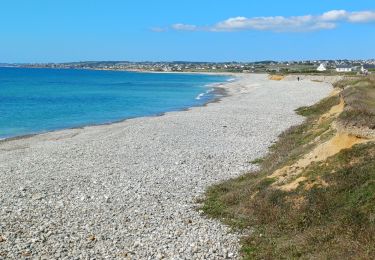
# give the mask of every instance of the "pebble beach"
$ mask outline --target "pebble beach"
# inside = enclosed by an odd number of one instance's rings
[[[192,108],[186,111],[170,112],[161,116],[136,118],[112,124],[57,131],[33,136],[0,141],[0,259],[226,259],[240,259],[239,234],[217,221],[207,218],[200,212],[198,203],[207,188],[211,185],[256,169],[250,162],[266,153],[269,147],[285,129],[302,122],[303,118],[295,114],[294,110],[299,107],[313,104],[328,95],[332,89],[331,84],[306,80],[271,81],[267,75],[238,75],[236,81],[220,85],[221,92],[226,92],[225,96],[204,106]]]

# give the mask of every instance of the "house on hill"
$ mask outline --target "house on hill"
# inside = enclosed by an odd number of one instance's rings
[[[365,64],[363,65],[362,65],[361,69],[361,73],[366,74],[370,73],[369,72],[369,70],[375,70],[375,65],[369,64]]]
[[[370,70],[374,70],[375,69],[375,65],[371,64],[365,64],[361,67],[364,69]]]
[[[319,67],[318,66],[317,71],[322,72],[327,70],[326,65],[323,63],[321,63]]]
[[[349,65],[337,65],[336,68],[336,72],[352,72],[353,70],[353,68]]]

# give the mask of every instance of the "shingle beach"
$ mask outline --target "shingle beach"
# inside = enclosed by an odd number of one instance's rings
[[[237,80],[220,86],[228,94],[217,102],[183,111],[167,113],[163,116],[136,118],[113,124],[58,131],[23,138],[0,141],[0,259],[18,259],[22,258],[41,259],[212,259],[239,258],[239,235],[217,221],[209,219],[199,212],[197,201],[210,185],[255,169],[250,162],[266,153],[268,148],[281,132],[304,119],[293,112],[298,107],[312,104],[329,94],[332,88],[331,84],[308,81],[270,81],[266,75],[241,75]]]

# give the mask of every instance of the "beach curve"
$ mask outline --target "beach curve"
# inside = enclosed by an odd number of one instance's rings
[[[167,258],[178,259],[202,258],[206,259],[239,258],[239,236],[217,221],[201,216],[197,209],[196,198],[202,195],[206,188],[210,185],[255,169],[250,161],[265,154],[268,148],[280,133],[292,125],[299,123],[304,119],[294,113],[294,109],[311,104],[328,95],[331,89],[331,84],[308,81],[269,81],[267,75],[244,75],[236,81],[221,85],[229,95],[217,102],[179,112],[169,112],[160,117],[148,117],[131,119],[114,124],[63,130],[0,143],[0,188],[2,192],[0,199],[0,235],[4,240],[0,245],[0,253],[11,258],[17,258],[23,255],[35,257],[55,258],[74,257],[82,258],[97,257],[143,259]]]

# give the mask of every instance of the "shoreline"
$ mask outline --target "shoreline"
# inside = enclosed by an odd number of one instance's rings
[[[239,75],[244,74],[241,72],[207,72],[191,71],[193,72],[185,71],[161,71],[143,70],[123,69],[108,69],[88,68],[62,68],[42,67],[35,67],[19,66],[1,67],[0,65],[0,68],[14,68],[35,69],[42,69],[63,70],[86,70],[91,71],[89,70],[102,71],[123,72],[147,73],[174,74],[194,74],[221,75]],[[266,74],[264,73],[259,73],[262,74]]]
[[[0,67],[1,68],[5,68],[26,69],[41,69],[62,70],[74,70],[95,71],[100,71],[121,72],[126,72],[143,73],[164,74],[190,74],[195,75],[193,74],[208,75],[241,75],[245,73],[240,72],[211,72],[205,71],[207,72],[191,71],[192,72],[186,71],[161,71],[143,70],[121,69],[108,69],[86,68],[63,68],[41,67],[27,67],[21,66],[17,67],[11,66],[9,67]],[[265,73],[252,73],[255,74],[267,74]]]
[[[53,258],[57,255],[68,258],[79,254],[84,258],[97,257],[117,258],[124,254],[136,259],[155,258],[160,255],[166,258],[201,258],[210,259],[239,258],[239,235],[218,221],[204,217],[197,210],[197,201],[211,185],[256,169],[250,162],[266,153],[279,134],[292,125],[300,123],[303,119],[295,114],[294,109],[311,104],[328,95],[331,90],[330,84],[311,82],[271,82],[266,75],[244,75],[241,79],[224,85],[228,95],[218,102],[192,108],[184,112],[167,112],[164,116],[130,119],[120,123],[66,130],[39,135],[29,138],[0,143],[0,187],[2,191],[0,214],[0,222],[4,224],[1,232],[6,241],[0,244],[0,251],[6,251],[9,258],[18,258],[18,248],[32,243],[31,256],[38,257],[42,255]],[[26,230],[21,235],[14,230]]]
[[[210,103],[214,103],[218,102],[223,98],[224,98],[228,95],[226,89],[222,86],[228,84],[234,81],[239,80],[240,77],[229,74],[213,73],[215,74],[203,73],[198,74],[204,75],[215,75],[232,76],[236,79],[229,81],[218,82],[211,88],[213,89],[212,94],[214,95],[212,99],[205,102],[200,105],[196,105],[160,113],[153,114],[141,116],[135,116],[104,123],[98,123],[79,125],[80,126],[62,128],[51,130],[46,130],[46,131],[27,134],[8,137],[0,138],[0,143],[16,140],[24,139],[39,135],[67,130],[82,129],[89,127],[102,126],[121,123],[131,119],[140,118],[157,117],[165,115],[166,113],[175,112],[180,112],[187,111],[195,107],[203,107]],[[181,72],[182,75],[186,73]],[[164,74],[162,71],[160,74]],[[193,73],[193,75],[199,73]],[[133,72],[132,70],[128,72]]]

